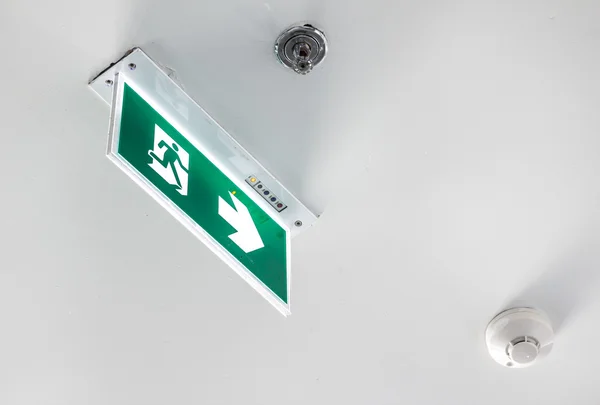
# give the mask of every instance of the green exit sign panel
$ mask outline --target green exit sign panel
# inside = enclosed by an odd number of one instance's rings
[[[153,98],[141,96],[144,92],[134,90],[133,83],[122,80],[117,89],[113,101],[117,106],[114,111],[112,135],[109,147],[109,156],[189,229],[264,296],[284,313],[289,313],[289,272],[290,242],[289,231],[283,227],[249,195],[256,191],[244,186],[243,179],[233,179],[218,168],[220,163],[210,156],[210,151],[201,151],[202,147],[178,130],[172,121],[158,112],[153,106]]]

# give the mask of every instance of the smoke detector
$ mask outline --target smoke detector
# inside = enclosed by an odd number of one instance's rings
[[[554,337],[554,332],[550,321],[544,313],[534,308],[513,308],[504,311],[497,315],[488,325],[486,331],[486,342],[488,350],[492,358],[501,365],[512,368],[522,368],[529,367],[548,355],[551,350]]]

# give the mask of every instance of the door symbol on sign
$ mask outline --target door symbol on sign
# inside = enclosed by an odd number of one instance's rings
[[[154,148],[148,151],[148,155],[153,159],[149,165],[152,169],[177,190],[182,195],[187,195],[188,187],[189,154],[168,135],[157,125],[155,125],[154,142]]]

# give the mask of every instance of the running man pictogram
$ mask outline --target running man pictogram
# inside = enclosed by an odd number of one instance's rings
[[[155,125],[154,148],[148,151],[148,155],[153,159],[149,165],[166,181],[170,184],[182,195],[187,195],[188,186],[189,154],[184,150],[159,127]]]

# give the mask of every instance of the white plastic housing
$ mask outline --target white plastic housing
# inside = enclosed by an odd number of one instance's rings
[[[518,368],[529,367],[548,355],[553,345],[554,333],[550,320],[543,312],[532,308],[512,308],[498,314],[488,325],[486,331],[486,342],[489,353],[494,360],[505,367]]]

